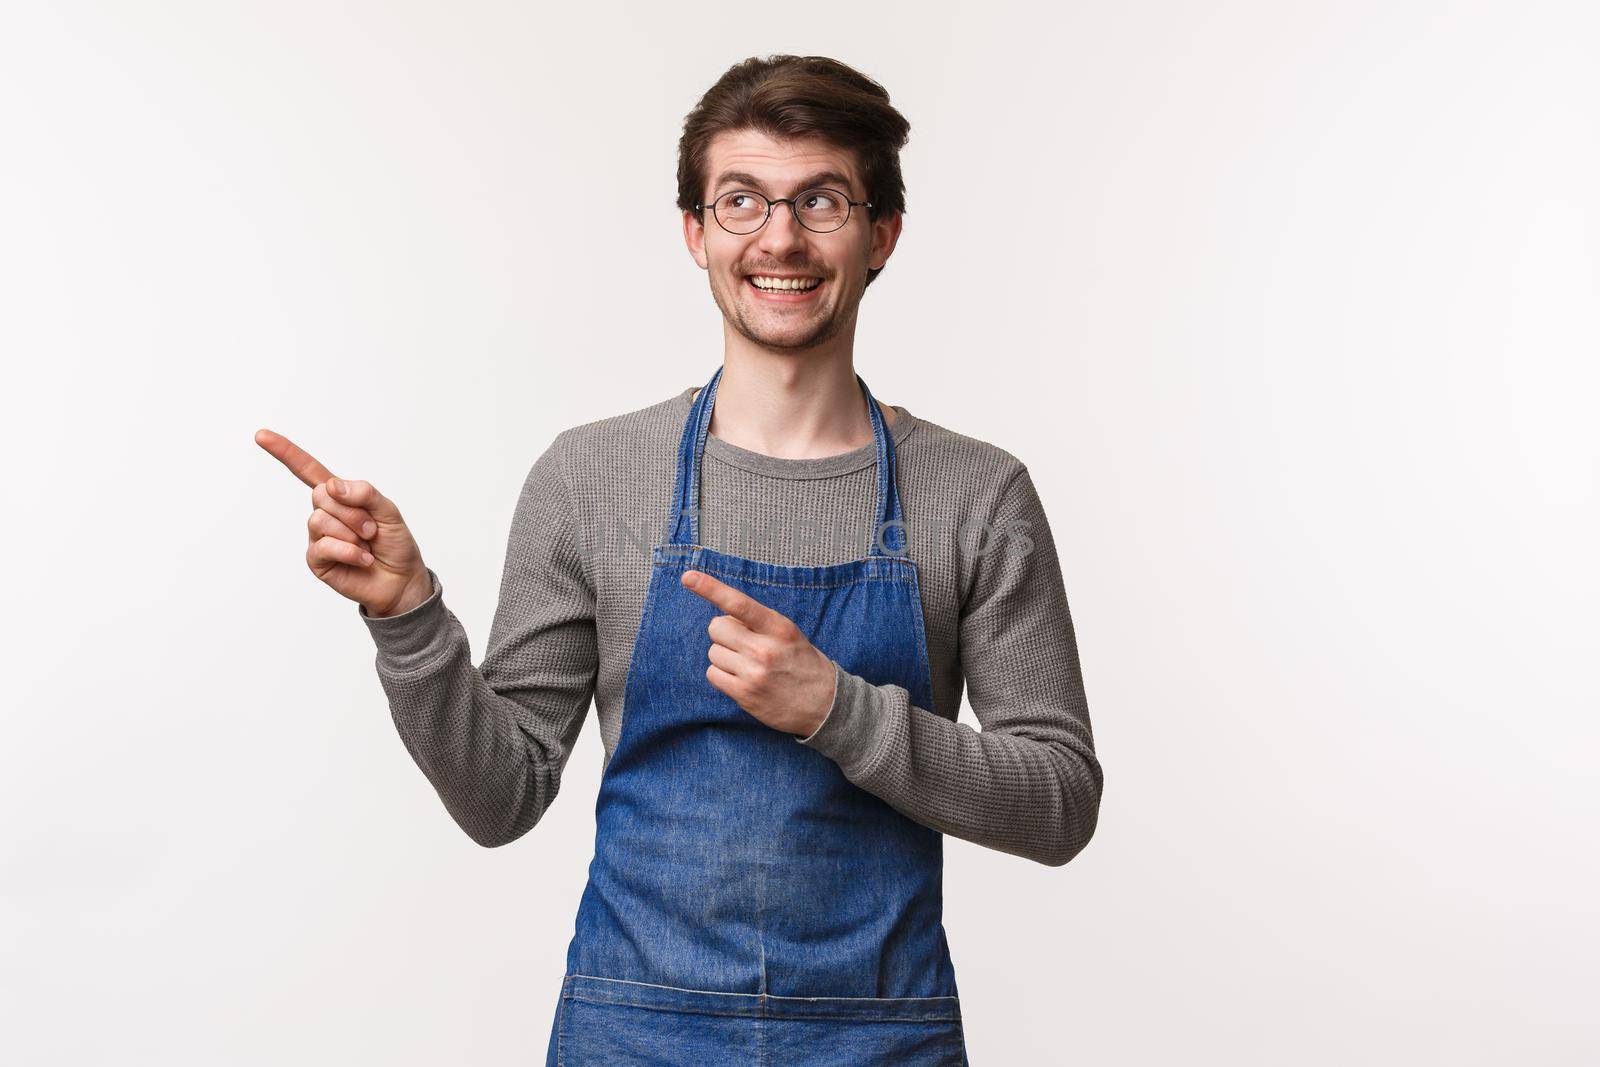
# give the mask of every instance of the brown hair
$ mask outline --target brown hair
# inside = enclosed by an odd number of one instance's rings
[[[679,142],[677,207],[692,212],[705,195],[706,171],[710,142],[721,132],[751,129],[779,138],[820,137],[853,153],[866,188],[869,221],[905,211],[905,192],[898,151],[908,142],[910,123],[890,102],[889,93],[877,82],[841,62],[822,56],[773,55],[748,58],[728,69],[702,97],[687,116]],[[866,284],[870,285],[882,268],[868,270]]]

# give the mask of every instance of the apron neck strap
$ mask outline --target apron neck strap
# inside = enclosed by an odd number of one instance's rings
[[[678,448],[672,510],[668,517],[671,533],[667,544],[699,546],[700,487],[702,460],[716,393],[723,369],[721,365],[695,398],[684,424]],[[866,555],[903,555],[906,548],[906,533],[896,477],[894,444],[885,426],[880,406],[858,373],[855,377],[867,401],[876,451],[877,493],[873,526],[869,534]]]

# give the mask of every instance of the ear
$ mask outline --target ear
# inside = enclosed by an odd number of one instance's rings
[[[896,212],[872,222],[871,246],[869,250],[868,265],[870,269],[878,269],[883,267],[896,246],[903,225],[903,213]]]
[[[708,269],[708,260],[705,250],[705,228],[699,214],[692,210],[682,211],[685,243],[691,256],[702,270]]]

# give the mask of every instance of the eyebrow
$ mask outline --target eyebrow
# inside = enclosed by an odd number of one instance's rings
[[[838,184],[848,193],[850,189],[850,179],[834,170],[822,170],[808,176],[794,187],[793,192],[797,193],[825,184]],[[767,191],[763,183],[747,172],[729,170],[721,174],[713,186],[713,191],[717,191],[730,184],[748,186],[763,193]]]

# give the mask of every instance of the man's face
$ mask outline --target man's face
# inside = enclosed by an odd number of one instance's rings
[[[710,204],[720,195],[733,189],[758,193],[777,200],[819,187],[833,188],[858,202],[868,199],[851,152],[819,139],[777,140],[757,131],[735,131],[718,134],[709,146],[704,213],[684,212],[685,239],[697,263],[708,271],[714,299],[731,327],[755,344],[774,349],[804,349],[819,346],[852,325],[865,288],[867,270],[881,267],[892,251],[902,225],[898,215],[873,223],[864,205],[851,206],[848,222],[838,229],[820,234],[800,226],[788,204],[775,205],[765,226],[751,234],[730,234],[714,219]],[[763,292],[752,279],[799,277],[821,281],[809,292]]]

